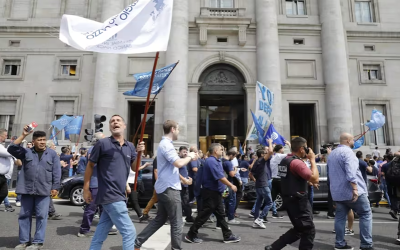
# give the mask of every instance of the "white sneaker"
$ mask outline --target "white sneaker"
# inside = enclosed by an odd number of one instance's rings
[[[113,230],[117,230],[116,226],[114,224],[112,227]]]
[[[255,228],[260,228],[265,229],[266,227],[262,221],[263,220],[257,219],[256,220],[255,219],[252,227]]]
[[[19,201],[16,202],[16,207],[21,207],[21,202]]]
[[[231,219],[233,220],[228,220],[228,222],[226,223],[231,224],[240,224],[240,222],[235,219]]]

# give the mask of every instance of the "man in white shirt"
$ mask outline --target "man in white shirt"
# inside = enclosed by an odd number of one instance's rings
[[[373,157],[375,156],[379,158],[380,156],[381,158],[380,154],[380,150],[379,152],[378,147],[375,147],[375,149],[372,154],[372,158]]]
[[[9,154],[7,150],[3,145],[3,144],[7,138],[7,135],[8,131],[4,129],[0,129],[0,205],[8,195],[8,187],[7,180],[11,178],[13,171],[14,162],[13,157]],[[10,206],[6,206],[5,211],[9,211],[11,212],[15,210]]]

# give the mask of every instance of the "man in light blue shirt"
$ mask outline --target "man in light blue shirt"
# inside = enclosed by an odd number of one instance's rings
[[[347,133],[343,133],[340,137],[340,145],[329,154],[328,161],[329,168],[328,172],[330,181],[330,188],[333,200],[336,201],[336,209],[335,224],[336,238],[335,249],[353,249],[353,247],[348,246],[344,239],[345,231],[346,217],[350,209],[354,211],[359,215],[360,235],[361,244],[360,249],[363,250],[373,250],[372,233],[372,215],[366,184],[359,169],[359,162],[352,149],[354,146],[354,137]]]
[[[180,192],[181,188],[181,182],[187,185],[191,185],[192,183],[191,179],[180,179],[179,172],[179,168],[185,167],[191,161],[197,160],[198,154],[194,152],[190,152],[187,157],[180,158],[175,149],[173,143],[173,141],[178,139],[179,130],[179,126],[175,121],[167,120],[163,125],[164,135],[157,150],[157,160],[158,178],[155,184],[155,188],[158,198],[158,208],[157,215],[154,220],[150,221],[149,225],[137,236],[135,243],[135,250],[137,250],[160,228],[166,223],[167,219],[169,219],[171,227],[171,249],[181,249],[182,231],[182,209]]]

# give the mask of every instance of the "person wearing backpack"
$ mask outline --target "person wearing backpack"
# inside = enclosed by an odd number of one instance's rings
[[[394,158],[394,154],[390,154],[388,155],[387,156],[387,161],[389,162],[382,166],[382,178],[385,179],[387,186],[387,190],[391,203],[391,210],[389,213],[392,217],[394,219],[398,220],[398,218],[397,214],[399,211],[398,201],[398,197],[400,194],[399,188],[400,180],[400,162],[399,157]]]

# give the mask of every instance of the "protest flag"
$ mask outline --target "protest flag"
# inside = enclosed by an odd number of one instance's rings
[[[241,142],[239,142],[239,153],[242,155],[244,155],[244,152],[243,151]]]
[[[264,143],[263,139],[265,132],[262,128],[261,125],[260,125],[258,120],[254,113],[251,111],[252,116],[254,124],[258,134],[258,138],[259,142],[261,145],[265,145],[265,141]]]
[[[83,120],[83,116],[75,116],[71,122],[64,128],[65,135],[65,139],[70,139],[70,136],[68,135],[72,134],[79,135],[81,131]]]
[[[51,125],[55,127],[59,130],[61,130],[65,128],[74,118],[66,115],[63,115],[61,118],[52,122],[51,121]]]
[[[56,132],[55,127],[52,128],[51,138],[53,142],[56,146],[59,146],[57,136],[56,138],[57,133]]]
[[[273,143],[283,145],[284,147],[285,143],[285,138],[278,133],[274,127],[273,124],[270,124],[269,129],[268,129],[264,138],[264,142],[267,142],[268,139],[272,139],[273,141]]]

